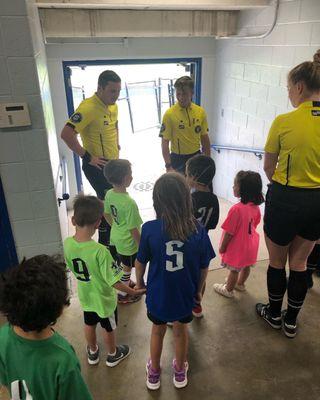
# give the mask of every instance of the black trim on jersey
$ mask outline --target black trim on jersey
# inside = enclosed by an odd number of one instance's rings
[[[286,185],[288,185],[289,180],[289,176],[290,160],[290,154],[288,155],[287,164],[286,179]]]
[[[181,140],[177,139],[178,149],[179,153],[177,154],[181,154],[180,145],[180,141]]]
[[[100,140],[102,151],[103,157],[105,157],[104,149],[103,145],[102,136],[100,133]]]
[[[73,123],[68,122],[67,121],[66,126],[72,127],[71,128],[75,129],[75,125],[71,124]]]
[[[312,106],[315,107],[320,107],[320,101],[313,101]]]

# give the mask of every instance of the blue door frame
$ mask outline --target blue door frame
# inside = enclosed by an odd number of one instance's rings
[[[8,268],[18,264],[18,260],[13,236],[5,199],[2,183],[0,177],[0,273]]]
[[[195,77],[195,96],[194,100],[196,104],[200,105],[201,99],[201,85],[202,63],[202,58],[163,58],[159,59],[132,59],[110,60],[96,60],[74,61],[62,61],[65,87],[67,101],[68,115],[71,116],[74,111],[71,81],[71,66],[87,66],[110,65],[123,65],[146,64],[157,64],[180,63],[191,63],[191,72]],[[82,191],[82,180],[80,160],[78,155],[74,153],[74,161],[78,192]]]

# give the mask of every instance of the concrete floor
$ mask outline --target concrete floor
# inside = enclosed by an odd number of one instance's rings
[[[211,399],[232,400],[301,400],[318,400],[320,396],[320,371],[319,367],[320,357],[319,317],[320,279],[315,277],[315,288],[310,290],[300,317],[300,332],[294,340],[287,339],[281,331],[275,331],[255,315],[254,306],[257,301],[267,301],[265,280],[266,274],[266,262],[259,262],[248,281],[246,293],[237,293],[235,299],[226,299],[213,292],[212,286],[213,282],[222,282],[227,272],[221,270],[209,272],[207,289],[204,300],[205,318],[190,323],[189,384],[185,389],[177,390],[173,387],[171,364],[173,356],[173,335],[170,327],[167,331],[162,360],[162,377],[160,391],[150,393],[145,386],[145,363],[149,353],[149,338],[151,325],[146,316],[144,300],[136,304],[119,306],[119,325],[117,334],[119,343],[126,343],[132,346],[132,354],[128,359],[113,369],[106,367],[104,361],[106,355],[100,335],[100,343],[102,351],[100,365],[91,367],[86,363],[85,342],[82,331],[82,314],[76,297],[58,323],[57,330],[73,344],[81,362],[83,374],[95,400],[154,399],[177,399],[192,400],[196,397],[203,400]]]

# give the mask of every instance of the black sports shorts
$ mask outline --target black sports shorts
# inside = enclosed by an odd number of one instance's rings
[[[134,255],[129,256],[118,254],[118,258],[122,264],[128,267],[133,268],[135,266],[135,262],[137,254],[138,253],[132,254]]]
[[[189,159],[198,154],[200,154],[200,150],[196,152],[191,154],[180,154],[172,153],[170,154],[171,164],[172,168],[177,172],[184,174],[185,174],[186,164]]]
[[[116,308],[113,314],[110,316],[106,318],[102,318],[98,316],[99,315],[94,312],[92,312],[84,311],[84,321],[85,325],[92,326],[94,326],[100,323],[101,327],[105,329],[107,332],[111,332],[115,330],[117,326],[118,321],[117,308]]]
[[[154,324],[157,325],[164,325],[168,323],[166,322],[172,322],[170,321],[164,321],[160,320],[155,317],[149,312],[147,312],[148,319]],[[193,320],[193,316],[192,314],[179,320],[177,321],[183,324],[185,324],[189,323]]]
[[[269,239],[276,244],[282,246],[286,246],[290,244],[296,236],[300,236],[305,239],[311,241],[317,241],[320,237],[320,188],[309,189],[286,186],[274,182],[269,185],[266,197],[264,220],[264,231]]]

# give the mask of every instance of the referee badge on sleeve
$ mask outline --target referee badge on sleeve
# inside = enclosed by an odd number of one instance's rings
[[[82,118],[82,114],[77,112],[78,113],[74,113],[70,118],[70,119],[73,123],[77,123],[81,122]]]
[[[163,122],[161,126],[160,133],[161,133],[165,131],[166,127],[164,123]]]

